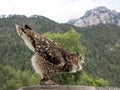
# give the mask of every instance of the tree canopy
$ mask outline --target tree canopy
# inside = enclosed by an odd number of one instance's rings
[[[82,84],[98,86],[107,85],[103,81],[107,82],[112,86],[116,86],[120,87],[120,57],[120,27],[112,25],[106,25],[100,24],[96,26],[92,26],[81,28],[75,27],[71,25],[65,24],[60,24],[42,16],[35,16],[27,17],[23,15],[11,15],[8,17],[4,17],[0,18],[0,81],[1,79],[0,85],[0,89],[4,87],[5,88],[7,88],[7,86],[11,86],[12,90],[16,89],[15,88],[14,85],[16,85],[16,82],[19,83],[19,80],[15,81],[17,78],[16,76],[24,75],[22,76],[26,77],[28,75],[26,74],[23,75],[24,71],[25,72],[30,73],[28,74],[33,75],[32,78],[30,75],[31,81],[24,80],[27,82],[32,82],[30,83],[34,85],[35,85],[34,81],[35,79],[36,83],[38,82],[34,76],[34,74],[36,75],[32,67],[30,59],[33,54],[24,44],[22,40],[19,38],[15,29],[15,24],[24,25],[22,24],[27,24],[36,31],[49,37],[55,40],[67,50],[74,51],[78,51],[85,59],[85,63],[84,70],[75,74],[70,74],[66,76],[70,76],[67,79],[65,75],[54,76],[53,79],[57,80],[63,84],[67,83],[68,84]],[[27,84],[20,84],[15,87],[20,87],[26,85],[31,85],[28,83]],[[11,82],[11,85],[9,84],[4,82],[4,81],[9,82]],[[39,74],[38,76],[35,76],[36,77],[40,78]],[[71,80],[71,82],[70,83],[67,81]],[[6,70],[10,68],[12,68],[10,70]],[[85,78],[90,78],[88,79],[83,79]],[[20,81],[20,83],[22,83],[22,81]]]
[[[3,67],[3,65],[0,65],[1,70],[0,75],[0,86],[1,84],[0,88],[3,90],[9,89],[10,90],[16,90],[16,89],[24,86],[33,85],[38,85],[39,83],[40,77],[41,76],[35,73],[36,72],[29,70],[31,69],[27,70],[29,68],[25,66],[23,67],[26,68],[21,71],[17,69],[16,70],[12,67],[11,66],[7,66]],[[98,79],[92,78],[94,77],[88,74],[88,73],[84,71],[84,68],[83,70],[76,73],[68,74],[57,75],[52,77],[52,79],[58,82],[59,83],[65,85],[63,84],[70,85],[84,85],[101,86],[105,86],[110,84],[105,80],[101,79],[103,78]],[[85,54],[85,47],[82,46],[80,42],[80,37],[81,35],[74,30],[71,30],[65,33],[52,33],[48,32],[44,34],[45,36],[50,38],[57,42],[63,47],[67,50],[72,51],[78,51],[83,57]],[[21,64],[24,59],[23,55],[20,59],[21,59]],[[30,54],[25,51],[25,55]],[[26,63],[29,62],[31,61],[26,61]]]

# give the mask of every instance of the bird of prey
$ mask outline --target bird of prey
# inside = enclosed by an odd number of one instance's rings
[[[22,26],[16,25],[16,29],[18,34],[23,40],[25,44],[28,48],[34,52],[34,54],[31,59],[33,67],[37,73],[39,73],[41,75],[42,79],[40,83],[41,84],[57,84],[51,80],[50,77],[53,75],[65,73],[74,73],[82,69],[82,66],[84,62],[84,60],[79,54],[75,52],[71,52],[66,50],[57,43],[52,40],[52,39],[45,37],[45,36],[38,33],[34,31],[27,25]]]

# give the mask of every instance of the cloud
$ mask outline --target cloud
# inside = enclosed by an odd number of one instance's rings
[[[56,9],[54,11],[56,12],[51,12],[55,14],[54,15],[52,14],[51,18],[54,18],[60,22],[65,22],[72,18],[76,18],[77,16],[77,18],[84,14],[86,10],[88,10],[91,6],[91,9],[93,5],[92,4],[89,0],[72,0],[68,1],[62,0],[61,4],[60,2],[58,6],[56,3],[56,7],[52,7]],[[55,17],[52,17],[53,16]]]
[[[60,22],[66,22],[70,19],[74,18],[78,18],[82,16],[83,16],[86,11],[98,6],[105,6],[111,9],[115,9],[120,11],[120,4],[119,6],[120,0],[0,0],[0,15],[5,14],[23,14],[29,16],[35,14],[42,15],[47,17],[55,21]]]
[[[120,0],[91,0],[94,5],[94,6],[98,7],[96,6],[104,6],[108,8],[113,10],[114,9],[118,11],[120,11]]]

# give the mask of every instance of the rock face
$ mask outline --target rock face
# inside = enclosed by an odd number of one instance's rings
[[[105,7],[98,7],[91,10],[89,10],[85,13],[86,14],[78,19],[74,20],[70,20],[69,19],[68,24],[70,24],[80,27],[84,27],[94,25],[100,24],[100,23],[104,24],[108,24],[120,26],[120,13],[116,12],[115,10],[111,10]]]

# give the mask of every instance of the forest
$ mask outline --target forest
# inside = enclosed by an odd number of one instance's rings
[[[52,39],[57,42],[63,47],[67,50],[72,51],[78,51],[85,59],[85,65],[83,68],[83,70],[76,73],[70,74],[65,74],[54,76],[51,78],[53,79],[64,85],[64,84],[69,85],[79,85],[100,86],[105,86],[120,87],[120,56],[120,27],[112,25],[104,25],[100,24],[96,26],[92,26],[81,28],[75,27],[71,25],[65,24],[60,24],[42,16],[32,15],[34,16],[27,17],[23,15],[9,15],[8,17],[4,16],[1,16],[0,21],[0,74],[0,90],[15,90],[23,86],[35,85],[39,85],[39,82],[41,78],[39,74],[36,73],[33,69],[31,64],[31,60],[30,60],[33,54],[24,44],[24,43],[19,37],[15,29],[15,24],[17,24],[22,25],[27,24],[33,28],[33,30],[34,30],[47,37]]]

